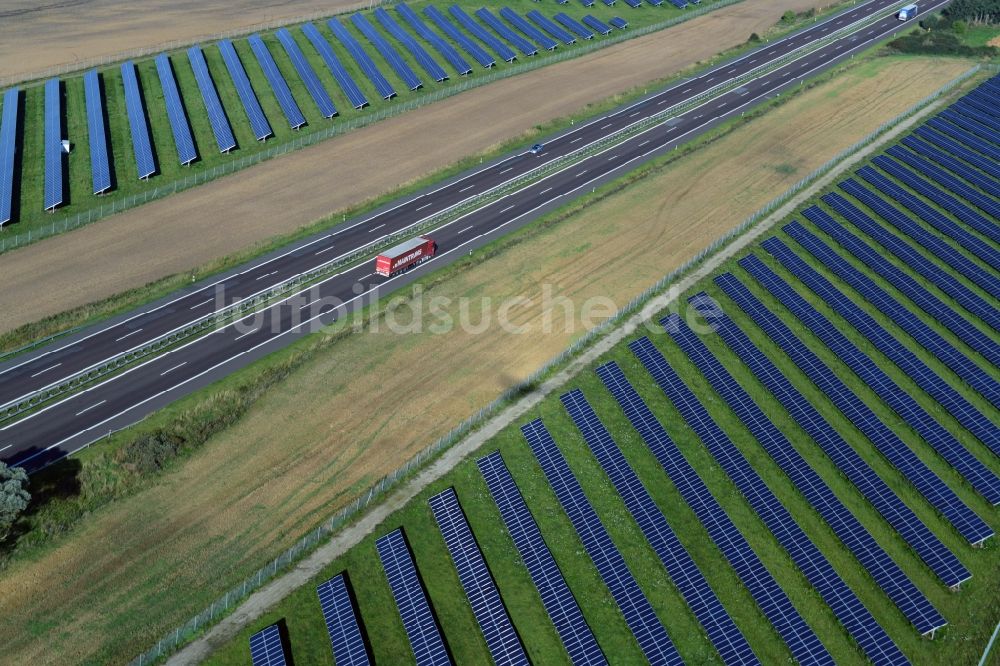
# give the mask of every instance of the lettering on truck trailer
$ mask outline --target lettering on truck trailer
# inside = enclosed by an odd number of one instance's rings
[[[423,246],[408,255],[396,260],[393,264],[394,268],[418,257],[423,253]]]

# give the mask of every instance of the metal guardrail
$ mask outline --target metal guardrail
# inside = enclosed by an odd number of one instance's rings
[[[198,334],[237,315],[247,314],[254,307],[271,301],[297,288],[350,266],[384,248],[442,225],[460,215],[489,205],[501,197],[529,186],[537,180],[567,168],[595,153],[624,142],[639,133],[699,106],[706,101],[715,98],[767,73],[780,68],[889,16],[906,3],[899,2],[881,11],[847,25],[818,40],[803,45],[772,61],[719,84],[685,101],[657,112],[591,143],[436,213],[400,231],[368,244],[348,254],[336,257],[320,265],[168,332],[146,343],[118,354],[35,391],[0,405],[0,420],[11,419],[55,397],[76,389],[187,338]]]

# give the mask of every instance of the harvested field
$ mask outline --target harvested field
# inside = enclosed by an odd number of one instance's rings
[[[481,333],[411,334],[403,338],[387,330],[347,338],[262,400],[246,418],[144,491],[100,510],[58,546],[30,562],[16,563],[0,579],[0,605],[5,611],[0,640],[18,662],[123,661],[190,616],[349,499],[356,491],[391,469],[559,351],[584,330],[577,318],[567,332],[561,306],[542,310],[545,284],[580,308],[590,298],[621,305],[834,154],[968,68],[964,61],[907,58],[875,60],[816,88],[584,212],[427,291],[425,297],[446,296],[454,300],[444,309],[457,320],[462,315],[458,297],[472,298],[468,319],[475,324],[516,296],[533,302],[511,309],[512,323],[529,325],[529,334],[513,336],[492,325]],[[595,324],[601,316],[601,301],[593,300]],[[553,333],[542,334],[543,323],[551,317]],[[410,369],[424,368],[417,382]]]
[[[748,0],[661,32],[613,46],[583,58],[571,60],[486,86],[272,161],[67,234],[6,254],[0,265],[0,279],[7,287],[0,296],[3,331],[187,270],[280,234],[291,232],[332,213],[386,193],[522,133],[539,124],[577,112],[586,105],[664,77],[744,41],[753,32],[765,32],[788,9],[800,11],[816,5],[813,0]],[[357,154],[365,157],[365,169],[357,169]]]

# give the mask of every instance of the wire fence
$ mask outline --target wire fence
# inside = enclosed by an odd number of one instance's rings
[[[454,429],[421,451],[399,468],[382,478],[365,492],[244,581],[231,589],[198,614],[160,639],[156,645],[130,662],[130,666],[145,666],[171,653],[218,619],[224,616],[242,600],[299,560],[413,472],[480,426],[516,398],[528,392],[553,371],[563,366],[598,339],[699,266],[709,257],[744,234],[849,157],[869,146],[891,129],[911,117],[979,72],[984,66],[977,65],[972,68],[894,118],[882,124],[862,139],[841,151],[696,255],[633,299],[613,316],[596,326],[521,382],[503,392],[500,396],[465,420]]]
[[[60,233],[64,233],[144,204],[239,171],[262,162],[407,112],[490,83],[573,58],[688,21],[723,7],[739,3],[744,0],[719,0],[713,3],[670,19],[627,31],[617,33],[600,40],[595,39],[569,49],[519,62],[510,66],[496,67],[474,78],[468,78],[357,118],[340,120],[324,128],[301,134],[290,141],[275,145],[258,152],[240,157],[179,179],[150,188],[138,193],[113,198],[108,202],[74,214],[55,219],[22,233],[3,232],[0,227],[0,254]],[[391,4],[399,0],[383,0],[380,4]]]

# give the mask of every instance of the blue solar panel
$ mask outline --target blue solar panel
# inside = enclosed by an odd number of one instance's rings
[[[484,6],[475,12],[476,17],[483,21],[499,35],[523,54],[527,56],[532,56],[537,54],[537,48],[527,40],[517,34],[486,8]]]
[[[121,65],[121,70],[125,95],[126,108],[129,121],[138,176],[141,180],[155,174],[155,163],[153,158],[148,121],[146,116],[140,87],[138,82],[136,69],[132,61],[127,61]]]
[[[497,588],[458,501],[454,489],[450,488],[430,498],[429,503],[459,577],[462,586],[495,664],[529,664],[522,644],[512,624]]]
[[[1000,345],[928,290],[908,274],[887,260],[881,252],[877,251],[850,232],[819,208],[814,206],[803,212],[805,216],[850,253],[891,284],[937,321],[945,326],[964,342],[996,366],[1000,367]]]
[[[991,216],[995,219],[1000,219],[1000,203],[972,187],[965,182],[933,164],[929,161],[899,146],[892,146],[885,152],[912,167],[924,176],[933,180],[953,193],[962,197]]]
[[[877,417],[868,405],[849,389],[791,330],[783,321],[771,312],[735,277],[727,273],[714,280],[725,292],[808,377],[869,440],[902,475],[907,478],[928,502],[944,515],[960,534],[973,544],[978,544],[993,535],[993,530],[978,516],[900,440],[898,436]]]
[[[62,130],[62,99],[61,84],[58,78],[48,79],[45,85],[45,106],[44,110],[45,126],[44,136],[45,154],[44,209],[48,211],[58,207],[63,201],[63,183],[64,175],[63,171]]]
[[[482,67],[489,68],[496,64],[495,58],[455,26],[433,5],[427,5],[422,12],[441,30],[454,41]],[[404,12],[403,8],[410,9],[405,5],[401,3],[398,11]]]
[[[786,643],[799,664],[832,664],[832,658],[802,618],[743,536],[722,509],[698,474],[691,466],[616,364],[612,362],[597,368],[596,372],[689,506],[693,510],[713,541],[726,558],[772,625]],[[697,615],[708,608],[697,600],[697,591],[689,582],[677,585]]]
[[[964,129],[971,134],[981,139],[1000,145],[1000,120],[979,113],[974,109],[967,107],[954,105],[941,113],[940,117],[959,127]]]
[[[628,27],[628,22],[622,18],[616,16],[609,19],[608,23],[614,27],[623,30]]]
[[[954,155],[959,154],[954,150],[946,152],[915,136],[911,135],[904,138],[900,143],[916,153],[932,160],[973,185],[994,196],[1000,196],[1000,185],[995,177],[989,175],[957,159]],[[900,148],[899,145],[892,148]]]
[[[516,59],[516,53],[508,46],[489,32],[476,22],[461,8],[455,5],[449,8],[449,12],[464,28],[494,51],[502,60],[510,62]],[[431,16],[430,8],[429,7],[426,11]]]
[[[196,45],[188,49],[187,54],[208,113],[208,118],[220,151],[224,153],[236,147],[236,142],[226,114],[219,97],[200,46]]]
[[[502,459],[498,451],[477,460],[477,465],[487,484],[488,488],[519,555],[541,597],[542,603],[555,628],[574,666],[601,666],[607,663],[578,605],[542,537],[541,533]]]
[[[957,157],[976,168],[972,169],[958,163],[962,168],[958,169],[951,163],[939,159],[936,153],[927,151],[911,136],[904,139],[903,143],[910,147],[912,143],[916,152],[923,152],[934,159],[996,197],[1000,191],[1000,187],[995,182],[1000,176],[1000,168],[991,158],[985,157],[967,148],[941,133],[926,125],[917,128],[913,133],[952,156]],[[975,169],[983,173],[976,173]]]
[[[408,32],[382,7],[377,7],[374,12],[376,19],[385,30],[393,37],[400,42],[432,80],[439,82],[446,80],[448,76],[444,69],[437,63],[416,39]]]
[[[729,319],[714,300],[703,292],[690,300],[698,312],[702,313],[725,343],[741,360],[851,482],[939,578],[946,585],[953,587],[971,578],[971,574],[957,558],[874,471],[802,394],[795,388],[769,358],[758,349],[746,334]]]
[[[595,567],[623,614],[626,623],[638,642],[649,664],[683,664],[674,646],[644,593],[639,587],[629,569],[542,422],[536,420],[522,426],[521,430]],[[675,562],[678,553],[682,548],[660,512],[645,493],[636,488],[622,497],[663,563]],[[749,663],[757,663],[753,654],[747,647],[745,657],[742,652],[736,653]]]
[[[785,436],[772,422],[676,312],[660,321],[674,340],[751,433],[843,543],[848,548],[883,591],[921,634],[927,634],[947,624],[941,615],[820,477],[806,462]]]
[[[642,5],[642,1],[640,0],[624,0],[624,2],[632,8],[638,8]]]
[[[507,6],[500,9],[500,15],[522,33],[546,50],[554,50],[559,44],[547,36],[537,28]]]
[[[156,68],[163,92],[166,109],[180,163],[186,165],[195,160],[197,156],[190,127],[181,97],[177,87],[169,57],[164,52],[155,58]]]
[[[84,77],[85,99],[88,121],[88,135],[91,161],[93,194],[101,194],[111,188],[111,176],[108,149],[107,131],[100,77],[99,72],[95,69],[87,72]]]
[[[599,19],[592,15],[588,14],[582,18],[584,24],[585,24],[601,35],[608,35],[612,30],[611,26],[607,25]]]
[[[1000,266],[1000,252],[991,245],[953,221],[933,207],[869,166],[865,166],[856,173],[881,192],[904,206],[938,231],[947,236],[984,261],[988,266]]]
[[[909,662],[867,609],[844,582],[763,481],[739,450],[733,444],[648,338],[644,337],[629,344],[629,348],[641,362],[757,514],[871,661],[880,664],[902,664]]]
[[[337,19],[328,19],[327,24],[333,34],[348,51],[382,97],[387,100],[395,96],[396,92],[358,41]]]
[[[1000,404],[1000,384],[921,319],[914,314],[861,271],[857,269],[814,235],[807,231],[797,221],[782,228],[787,233],[829,269],[853,288],[869,303],[875,307],[956,373],[961,379],[984,396],[992,404]]]
[[[991,110],[981,110],[969,97],[960,99],[948,108],[948,112],[960,114],[964,118],[974,120],[978,127],[986,127],[995,132],[1000,130],[1000,115],[998,115]]]
[[[976,125],[964,120],[961,116],[957,116],[957,122],[946,122],[942,113],[942,117],[931,118],[926,125],[984,156],[990,161],[990,168],[985,170],[989,173],[998,171],[993,165],[1000,160],[1000,149],[990,144],[994,137],[989,137],[985,140],[976,135],[976,132],[971,131],[959,125],[959,123],[975,126]],[[987,128],[981,128],[983,133],[991,132]],[[952,117],[956,117],[954,113]]]
[[[959,101],[962,105],[976,110],[985,115],[995,117],[1000,117],[993,106],[994,101],[973,93],[964,97]]]
[[[866,354],[859,349],[825,317],[753,254],[740,260],[739,264],[762,284],[825,344],[866,384],[895,412],[905,421],[945,460],[968,481],[970,485],[993,504],[1000,504],[1000,479],[981,462],[967,451],[958,440],[900,387]],[[921,383],[939,380],[932,372]],[[883,344],[883,354],[894,350],[887,344]]]
[[[221,40],[218,44],[219,49],[241,101],[255,137],[259,140],[263,140],[272,135],[273,131],[265,116],[240,59],[231,42],[227,40]]]
[[[413,71],[394,47],[377,31],[364,14],[357,13],[351,16],[351,22],[371,43],[410,90],[415,90],[422,87],[422,83]]]
[[[0,122],[0,226],[7,223],[12,219],[13,201],[13,189],[15,158],[18,130],[20,91],[16,88],[11,88],[5,92],[3,100],[2,115]]]
[[[306,121],[287,84],[276,64],[271,53],[261,37],[257,34],[253,34],[248,38],[248,42],[272,89],[278,102],[292,129],[296,129],[304,125]]]
[[[570,16],[563,12],[558,12],[554,17],[558,22],[580,37],[587,40],[591,39],[595,36],[590,30]]]
[[[337,666],[365,666],[371,663],[344,574],[341,574],[317,586],[317,593],[330,640],[334,660]]]
[[[271,625],[252,635],[249,641],[252,666],[286,666],[286,657],[279,630],[277,625]]]
[[[551,36],[568,45],[576,42],[576,38],[570,33],[562,28],[537,10],[531,10],[525,15],[540,28],[545,31]]]
[[[396,10],[420,37],[429,43],[455,70],[459,75],[466,75],[472,72],[472,68],[453,46],[435,32],[407,5],[403,3],[396,4]]]
[[[277,38],[282,45],[298,74],[321,114],[324,118],[331,118],[338,113],[329,95],[311,65],[305,57],[293,36],[286,28],[279,28],[275,33]]]
[[[401,529],[398,529],[376,540],[376,547],[404,626],[417,666],[433,666],[452,663],[449,657],[426,595],[418,577],[416,568]]]
[[[306,23],[301,27],[302,31],[325,62],[344,94],[355,109],[361,109],[368,105],[367,99],[334,52],[331,46],[312,23]]]

